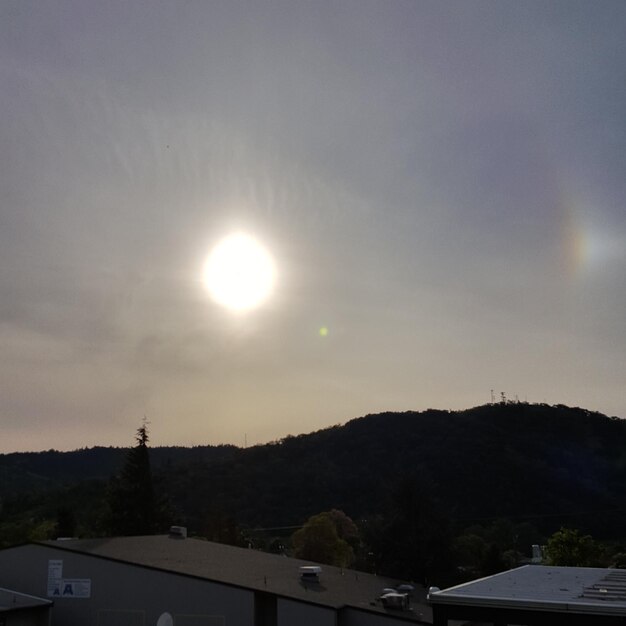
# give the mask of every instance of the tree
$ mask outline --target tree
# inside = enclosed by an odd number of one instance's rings
[[[356,527],[350,518],[340,511],[333,510],[329,512],[324,512],[309,518],[305,525],[292,536],[292,542],[295,557],[341,567],[348,567],[354,559],[354,551],[348,541],[340,536],[340,531],[347,538],[352,532],[352,527],[356,532]]]
[[[360,540],[358,528],[352,519],[341,510],[333,509],[327,513],[327,514],[335,526],[338,536],[349,544],[353,549],[357,546]]]
[[[489,546],[485,539],[477,534],[471,533],[466,533],[457,537],[454,541],[452,547],[455,561],[464,569],[476,575],[481,574],[481,568],[484,562]]]
[[[480,565],[480,569],[483,576],[489,576],[508,569],[504,561],[502,554],[496,543],[493,543],[488,546]]]
[[[125,536],[151,534],[155,531],[156,509],[148,445],[149,439],[145,420],[135,435],[136,445],[129,450],[126,457],[125,463],[119,476],[114,477],[109,485],[108,500],[110,510],[109,529],[111,534]]]
[[[202,529],[202,534],[209,541],[230,545],[244,547],[248,544],[244,537],[241,529],[232,517],[224,513],[218,512],[211,512],[206,515],[204,526]]]
[[[63,505],[58,507],[56,521],[54,528],[54,532],[55,538],[62,537],[72,537],[75,533],[76,527],[77,525],[75,516],[73,510],[67,506]]]
[[[545,550],[548,565],[580,567],[593,567],[600,564],[601,556],[601,549],[589,535],[583,535],[576,529],[571,529],[562,527],[559,531],[555,532],[548,540]]]
[[[452,581],[454,574],[451,550],[452,539],[447,517],[443,514],[429,487],[415,477],[407,476],[399,480],[392,493],[385,516],[370,525],[367,540],[372,550],[377,571],[387,575],[417,581],[426,585],[430,583],[444,585]]]

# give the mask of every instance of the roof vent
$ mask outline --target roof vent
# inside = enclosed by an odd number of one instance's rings
[[[430,600],[430,596],[437,593],[441,591],[439,587],[435,586],[431,586],[428,588],[427,599],[429,602]]]
[[[187,538],[187,528],[183,526],[171,526],[169,530],[169,538],[178,539],[183,539]]]
[[[299,569],[300,579],[304,582],[319,582],[319,577],[323,569],[319,566],[301,566]]]
[[[395,591],[389,591],[382,594],[379,598],[384,608],[402,610],[408,610],[409,606],[409,598],[407,593],[399,593]]]

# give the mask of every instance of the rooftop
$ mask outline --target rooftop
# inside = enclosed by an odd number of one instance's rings
[[[626,614],[626,570],[573,567],[554,567],[535,565],[527,565],[522,567],[440,591],[430,592],[429,599],[434,604],[473,605],[528,609],[534,609],[615,615]]]
[[[50,541],[41,544],[61,550],[83,553],[93,556],[250,589],[270,592],[279,596],[339,609],[345,606],[381,613],[389,614],[409,620],[432,622],[432,611],[426,603],[426,592],[421,586],[416,585],[411,600],[411,611],[401,611],[383,608],[379,602],[375,602],[384,588],[393,587],[406,581],[396,580],[347,569],[323,565],[319,583],[303,582],[299,576],[299,567],[312,564],[311,562],[268,553],[195,539],[177,539],[166,536],[143,536],[135,537]]]
[[[0,588],[0,613],[4,613],[22,609],[46,606],[51,606],[53,603],[49,600],[25,594],[2,588]]]

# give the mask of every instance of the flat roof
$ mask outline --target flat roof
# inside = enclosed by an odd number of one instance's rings
[[[77,539],[41,542],[37,544],[63,551],[69,551],[230,585],[255,590],[269,592],[279,596],[336,609],[347,607],[384,614],[405,620],[432,623],[432,610],[426,601],[426,591],[421,585],[415,585],[411,600],[412,611],[387,610],[377,600],[383,589],[407,582],[348,569],[344,569],[323,564],[319,583],[301,582],[298,569],[313,562],[191,538],[181,539],[161,535],[150,536],[92,539]]]
[[[548,611],[587,613],[610,615],[626,615],[626,570],[599,568],[567,567],[557,567],[537,565],[528,565],[443,590],[429,592],[429,601],[433,604],[439,604],[543,610]]]

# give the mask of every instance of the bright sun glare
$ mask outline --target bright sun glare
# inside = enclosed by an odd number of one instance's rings
[[[275,267],[271,255],[257,240],[245,234],[238,233],[229,236],[220,241],[211,252],[205,264],[203,276],[204,283],[214,301],[234,311],[247,311],[255,308],[265,301],[273,289],[275,278]]]

